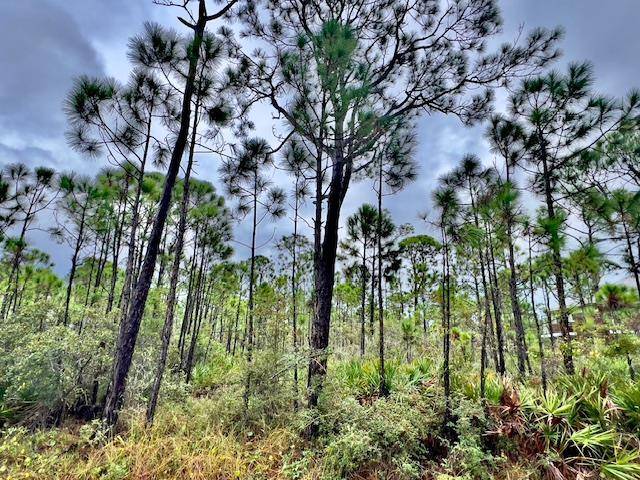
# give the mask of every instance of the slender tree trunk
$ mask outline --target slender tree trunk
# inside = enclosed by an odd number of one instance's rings
[[[252,233],[249,283],[248,304],[247,342],[246,344],[247,364],[247,370],[245,382],[245,388],[243,396],[244,410],[246,416],[248,413],[248,405],[251,387],[254,338],[254,294],[255,272],[255,250],[257,223],[258,193],[258,173],[257,168],[254,173]]]
[[[82,210],[78,233],[71,262],[71,267],[68,280],[65,301],[65,308],[63,320],[64,326],[67,326],[69,318],[69,310],[72,291],[77,265],[78,257],[84,238],[86,207],[83,207]]]
[[[526,364],[528,357],[525,331],[520,304],[518,297],[517,286],[517,274],[513,241],[513,227],[511,217],[507,221],[507,239],[509,268],[510,272],[509,279],[509,286],[513,316],[516,333],[517,347],[518,369],[520,376],[523,377],[526,375]],[[509,211],[508,216],[512,215]]]
[[[231,318],[229,321],[229,326],[227,334],[226,351],[228,354],[232,352],[232,334],[234,338],[233,349],[233,355],[235,355],[235,339],[237,339],[237,332],[241,310],[242,294],[242,275],[240,278],[240,287],[237,298],[236,312],[233,329],[231,327]]]
[[[389,392],[389,387],[387,384],[385,368],[384,312],[383,291],[382,249],[382,217],[383,213],[382,208],[383,169],[383,163],[381,158],[380,160],[378,179],[379,183],[378,198],[377,238],[377,265],[378,271],[377,275],[378,279],[377,289],[378,297],[379,342],[380,384],[380,396],[387,396]]]
[[[443,380],[445,400],[445,425],[450,418],[451,412],[451,406],[450,365],[450,334],[451,330],[450,313],[450,282],[449,259],[449,250],[448,239],[444,227],[442,227],[442,234],[444,246],[443,253],[443,284],[442,282],[443,295],[442,299],[443,303],[443,358]]]
[[[571,332],[571,327],[569,321],[569,316],[566,304],[565,286],[563,270],[563,264],[561,256],[559,236],[559,232],[552,233],[551,246],[552,259],[556,283],[557,297],[560,313],[560,324],[565,345],[562,351],[565,369],[569,375],[575,372],[573,360]],[[550,219],[556,219],[555,207],[552,192],[551,180],[547,162],[546,150],[542,142],[543,148],[542,154],[543,172],[543,181],[544,185],[547,214]]]
[[[497,371],[502,375],[506,374],[505,355],[504,330],[503,328],[501,310],[501,302],[498,289],[497,281],[494,270],[495,266],[492,261],[491,248],[489,244],[486,253],[487,268],[489,287],[489,291],[493,306],[495,321],[498,357]],[[488,239],[488,244],[492,242],[490,236]]]
[[[178,349],[180,353],[180,365],[182,365],[184,360],[184,346],[186,341],[186,337],[190,328],[191,315],[193,303],[193,294],[195,286],[195,280],[197,264],[198,238],[199,227],[197,224],[194,239],[194,249],[191,258],[189,270],[189,277],[187,289],[187,294],[185,304],[183,317],[181,325],[178,343]]]
[[[112,257],[111,279],[108,299],[107,304],[106,313],[110,313],[113,308],[115,297],[115,292],[118,275],[118,269],[119,257],[121,246],[126,210],[125,206],[126,198],[129,186],[129,180],[128,176],[125,176],[125,185],[120,196],[118,210],[118,215],[116,219],[116,233],[113,238]]]
[[[170,229],[166,228],[164,233],[163,238],[161,245],[162,245],[161,249],[159,253],[160,257],[160,262],[156,284],[158,288],[162,287],[166,265],[167,239],[169,230]]]
[[[128,245],[127,260],[124,283],[122,292],[121,313],[122,319],[127,315],[133,282],[136,277],[134,272],[135,268],[134,266],[136,255],[136,248],[140,248],[137,241],[137,232],[140,216],[140,210],[146,163],[151,139],[152,113],[150,109],[146,127],[146,135],[143,154],[140,163],[133,207],[132,212],[131,227]]]
[[[488,325],[487,325],[490,320],[488,316],[485,316],[484,318],[482,330],[481,351],[480,378],[480,395],[483,400],[485,400],[486,384],[486,375],[487,353],[487,335]]]
[[[555,351],[555,341],[553,329],[551,309],[550,307],[549,288],[545,280],[543,280],[542,283],[543,291],[543,295],[545,302],[545,311],[547,326],[549,333],[550,337],[550,341],[553,351]]]
[[[194,160],[195,146],[195,138],[197,129],[198,103],[196,104],[190,142],[189,158],[183,181],[183,193],[181,201],[180,211],[176,234],[176,241],[172,266],[165,319],[161,336],[161,349],[156,369],[156,373],[146,413],[146,421],[149,426],[153,423],[163,376],[165,370],[173,327],[181,262],[184,246],[184,239],[187,226],[187,217],[190,194],[190,177]]]
[[[164,227],[170,208],[171,198],[188,138],[191,116],[191,105],[194,92],[195,81],[200,49],[207,21],[206,7],[204,0],[200,0],[199,6],[200,10],[198,20],[195,26],[188,73],[186,77],[182,107],[180,129],[177,136],[165,180],[163,192],[154,221],[146,253],[139,277],[136,283],[128,314],[121,327],[116,350],[114,374],[110,391],[106,402],[104,416],[108,425],[115,425],[118,413],[123,401],[127,377],[129,372],[137,338],[154,272],[158,251]]]
[[[107,229],[106,233],[102,238],[101,246],[98,264],[98,268],[96,274],[95,280],[93,284],[94,285],[94,294],[101,285],[104,271],[108,255],[109,246],[111,235],[111,229]]]
[[[366,275],[367,271],[366,262],[366,242],[363,238],[363,246],[361,272],[361,318],[360,341],[360,355],[362,359],[365,354],[365,340],[366,334],[365,330],[366,324],[366,292],[367,286]]]
[[[299,407],[298,362],[298,356],[299,352],[297,331],[298,325],[297,292],[298,292],[297,279],[297,247],[298,225],[299,195],[298,180],[296,186],[294,212],[294,228],[293,235],[292,258],[291,283],[292,305],[292,336],[294,355],[295,355],[293,377],[294,375],[294,411],[297,411]]]
[[[627,251],[629,259],[630,269],[633,274],[638,294],[640,297],[640,274],[638,270],[638,265],[635,258],[632,245],[631,238],[626,222],[623,220],[622,222],[625,238],[627,245]],[[621,212],[621,216],[627,215],[627,212]]]
[[[582,286],[580,276],[576,273],[573,277],[575,284],[581,311],[583,315],[585,315],[586,303]]]
[[[10,310],[12,302],[16,299],[19,278],[23,252],[26,246],[25,241],[26,234],[32,215],[32,209],[34,208],[35,194],[32,200],[25,215],[16,247],[16,251],[12,259],[11,268],[5,293],[2,305],[1,317],[5,319]]]
[[[233,335],[234,335],[233,340],[233,344],[231,356],[235,356],[236,354],[237,345],[239,337],[238,323],[240,315],[240,303],[238,305],[238,312],[235,321]],[[242,291],[240,291],[240,296],[238,301],[241,302],[241,297]]]
[[[373,342],[374,330],[375,308],[375,287],[377,279],[376,268],[376,243],[375,238],[372,244],[372,253],[370,258],[371,264],[370,294],[369,297],[369,330]]]
[[[486,317],[483,315],[484,309],[481,303],[479,284],[476,271],[473,275],[474,281],[474,288],[476,299],[476,303],[478,310],[478,318],[482,325],[481,332],[481,347],[480,370],[480,395],[484,400],[485,392],[486,376],[487,351],[487,326]]]
[[[411,284],[413,300],[413,307],[414,315],[417,316],[418,314],[418,304],[419,298],[418,283],[417,260],[411,260],[412,275]],[[423,331],[426,332],[426,318],[423,317],[422,322],[423,327]]]
[[[501,374],[505,374],[504,349],[504,345],[501,322],[496,315],[497,350],[495,347],[493,325],[493,321],[491,313],[490,290],[487,283],[487,277],[485,267],[488,262],[486,262],[484,249],[481,245],[478,249],[482,286],[483,290],[485,314],[484,330],[485,350],[486,348],[486,334],[490,332],[490,343],[496,370]],[[474,192],[474,188],[470,178],[467,184],[471,201],[471,205],[474,217],[474,223],[476,228],[480,229],[480,222],[477,210]],[[484,358],[486,362],[486,351]],[[487,242],[491,239],[487,237]],[[486,333],[487,326],[489,327]]]
[[[213,342],[215,338],[215,329],[218,319],[219,314],[218,307],[213,310],[211,321],[211,325],[210,332],[205,352],[203,361],[206,363],[209,359],[209,355]],[[224,308],[223,309],[223,313],[221,315],[220,313],[221,321],[224,314]]]
[[[191,372],[193,367],[197,342],[202,320],[202,300],[205,293],[205,289],[204,285],[206,281],[204,277],[205,261],[204,255],[205,251],[205,243],[203,242],[202,250],[201,252],[202,260],[200,264],[200,270],[198,274],[198,278],[196,294],[196,302],[194,316],[194,322],[190,344],[183,369],[186,377],[186,383],[189,383],[191,379]]]
[[[96,271],[96,263],[99,268],[100,259],[96,257],[97,251],[97,238],[94,244],[94,249],[91,258],[91,264],[88,277],[86,284],[86,288],[85,297],[83,303],[83,312],[89,304],[89,298],[92,290],[93,280],[94,271]],[[80,329],[82,328],[82,322],[81,320]]]
[[[508,253],[508,262],[510,274],[509,279],[509,289],[516,336],[518,367],[520,377],[524,378],[526,371],[526,363],[530,366],[527,349],[525,329],[523,323],[522,312],[518,296],[517,286],[518,280],[515,259],[514,245],[513,241],[514,215],[513,210],[511,205],[506,205],[506,213],[507,241]],[[508,156],[505,156],[505,167],[507,182],[511,183],[511,166]]]
[[[529,281],[530,297],[533,317],[536,325],[536,329],[538,344],[540,355],[541,381],[542,380],[543,393],[546,395],[547,387],[547,378],[545,356],[544,347],[542,337],[542,330],[538,315],[537,314],[535,303],[535,292],[533,280],[532,253],[531,237],[529,235],[528,240],[528,253],[529,275]]]

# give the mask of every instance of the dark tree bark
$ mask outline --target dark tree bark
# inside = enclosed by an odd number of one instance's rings
[[[253,196],[252,229],[251,252],[249,279],[248,306],[247,333],[246,351],[247,359],[247,371],[243,396],[244,410],[246,416],[248,413],[248,405],[250,393],[252,376],[251,368],[252,368],[254,340],[254,295],[255,273],[255,260],[256,240],[258,197],[258,170],[256,166],[254,174]]]
[[[128,245],[127,260],[124,283],[122,293],[122,299],[121,306],[123,319],[127,315],[129,303],[135,278],[135,264],[136,252],[139,247],[137,239],[137,233],[140,217],[140,209],[142,197],[142,189],[144,181],[145,170],[151,139],[152,116],[153,112],[151,108],[146,126],[146,135],[143,154],[138,169],[138,175],[132,212],[129,240]]]
[[[173,326],[181,262],[184,246],[184,239],[187,226],[187,217],[190,194],[190,177],[193,164],[195,149],[195,140],[198,112],[198,104],[196,104],[193,123],[188,163],[183,181],[183,192],[178,223],[176,233],[176,240],[170,280],[169,291],[167,297],[167,308],[161,338],[161,348],[152,389],[146,414],[146,421],[149,426],[153,423],[156,408],[161,384],[165,369]]]
[[[450,286],[449,247],[447,235],[444,225],[441,229],[443,238],[442,271],[442,306],[443,318],[442,322],[443,326],[443,382],[445,398],[445,424],[449,421],[451,414],[451,404],[450,365],[451,325],[451,307],[450,303],[451,297]]]
[[[191,379],[191,374],[195,359],[195,351],[202,321],[202,303],[208,289],[204,276],[205,264],[209,262],[206,262],[204,257],[205,245],[203,241],[201,252],[202,259],[198,276],[198,280],[196,294],[196,303],[195,305],[193,326],[191,339],[187,355],[185,359],[183,370],[186,378],[186,382],[189,383]]]
[[[116,232],[113,238],[112,255],[111,278],[110,286],[106,310],[106,313],[110,313],[113,308],[116,286],[118,275],[118,265],[124,226],[125,216],[126,210],[125,206],[126,198],[129,186],[129,177],[125,174],[125,182],[124,189],[121,191],[118,208],[118,214],[116,218]]]
[[[573,360],[571,331],[571,327],[569,321],[569,316],[566,304],[565,284],[564,280],[563,265],[559,242],[555,239],[551,239],[551,248],[553,268],[556,281],[557,300],[560,312],[560,325],[565,345],[562,352],[565,369],[568,374],[574,374],[575,370]],[[556,219],[555,205],[553,197],[550,173],[548,168],[546,148],[544,146],[544,142],[541,138],[541,158],[543,166],[543,181],[547,214],[550,219]]]
[[[111,237],[112,229],[107,229],[107,230],[102,238],[101,248],[99,257],[98,266],[95,278],[93,285],[94,294],[101,285],[105,266],[107,261],[110,241]]]
[[[361,270],[361,307],[360,318],[361,322],[360,335],[360,356],[364,357],[365,353],[366,331],[365,333],[366,319],[365,321],[366,313],[366,293],[367,285],[366,276],[367,272],[366,261],[366,244],[367,243],[363,242],[363,246]]]
[[[67,285],[65,301],[65,308],[63,320],[63,325],[67,326],[69,318],[69,311],[73,285],[75,277],[79,255],[84,239],[86,209],[86,205],[81,208],[81,215],[78,234],[76,240],[71,261],[71,266]]]
[[[389,387],[387,384],[385,368],[384,312],[383,291],[382,247],[382,216],[383,218],[382,203],[383,175],[383,164],[382,159],[379,160],[378,183],[378,207],[377,230],[377,273],[378,281],[377,285],[378,303],[379,337],[379,351],[380,373],[380,396],[387,396],[389,392]]]
[[[504,330],[502,323],[502,301],[499,288],[495,263],[491,233],[487,224],[485,223],[487,238],[487,246],[486,257],[490,288],[494,311],[498,354],[498,372],[503,375],[506,373],[506,367],[504,353],[505,353]]]
[[[178,349],[180,353],[180,365],[182,365],[184,360],[184,352],[186,337],[190,331],[191,315],[193,306],[193,302],[196,278],[196,271],[198,264],[197,259],[199,228],[197,225],[195,230],[193,251],[190,262],[188,283],[187,288],[187,293],[178,343]]]
[[[89,303],[89,298],[92,291],[92,287],[94,279],[94,270],[97,274],[100,266],[101,258],[96,256],[98,253],[98,242],[96,237],[96,241],[94,243],[94,248],[93,252],[91,256],[91,264],[88,277],[86,284],[86,288],[85,297],[83,303],[83,307],[85,310]],[[82,327],[82,322],[81,320],[80,331]]]
[[[294,228],[293,235],[292,258],[291,283],[292,305],[292,340],[295,359],[293,377],[294,375],[294,410],[297,411],[299,407],[299,400],[298,357],[299,352],[298,341],[298,304],[297,296],[298,292],[297,275],[297,250],[298,228],[298,217],[300,202],[298,183],[298,178],[296,184],[294,211]]]
[[[112,384],[105,406],[104,417],[108,425],[115,425],[119,410],[123,402],[126,383],[145,306],[154,272],[159,246],[170,207],[172,194],[177,178],[188,138],[191,116],[191,108],[200,48],[208,19],[205,1],[200,0],[198,21],[194,26],[194,33],[188,72],[185,83],[180,125],[166,176],[163,192],[154,221],[142,267],[133,293],[128,314],[121,325],[116,351]]]
[[[552,317],[550,305],[549,290],[546,280],[543,279],[542,282],[543,292],[543,296],[545,303],[545,314],[547,323],[547,327],[549,332],[551,346],[553,351],[555,351],[555,339],[553,333]]]
[[[516,334],[516,343],[518,363],[518,370],[521,377],[526,376],[526,365],[528,358],[525,331],[522,316],[522,312],[518,296],[517,285],[517,273],[516,269],[514,248],[512,235],[513,235],[512,219],[507,219],[507,233],[508,257],[510,273],[509,278],[509,289],[511,300],[511,304]]]
[[[533,279],[532,255],[531,239],[529,235],[528,242],[528,253],[529,275],[529,285],[531,305],[533,317],[536,325],[536,330],[539,350],[540,352],[540,358],[541,376],[543,391],[546,395],[547,387],[547,379],[545,355],[542,337],[542,331],[540,322],[537,313],[535,303],[535,295]]]
[[[327,201],[327,209],[324,233],[324,237],[321,242],[320,253],[316,261],[316,289],[315,308],[311,331],[310,345],[311,351],[308,374],[308,404],[310,408],[315,408],[318,404],[319,397],[327,370],[328,347],[335,272],[335,266],[337,254],[339,221],[341,207],[348,188],[351,172],[345,163],[343,156],[343,134],[342,127],[344,119],[338,119],[336,123],[335,138],[336,145],[334,163]],[[316,424],[312,423],[307,433],[311,436],[315,435],[317,428]],[[321,228],[317,217],[317,228]],[[319,195],[323,192],[321,187]]]

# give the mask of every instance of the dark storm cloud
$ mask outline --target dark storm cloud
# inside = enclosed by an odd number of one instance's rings
[[[62,6],[76,18],[82,30],[88,34],[94,39],[109,40],[115,42],[126,42],[128,37],[127,33],[141,28],[141,23],[152,19],[154,6],[150,0],[104,0],[100,1],[92,0],[48,0],[52,3]]]
[[[62,162],[58,162],[50,151],[39,147],[29,146],[22,148],[15,148],[4,145],[0,143],[0,159],[11,160],[6,163],[23,163],[31,166],[42,165],[46,165],[55,168],[63,167]]]
[[[638,61],[638,46],[637,22],[640,17],[640,2],[636,0],[520,0],[501,1],[506,33],[513,35],[523,23],[526,30],[538,26],[549,27],[562,26],[565,31],[565,37],[561,44],[564,54],[560,62],[561,66],[567,62],[588,60],[594,64],[597,81],[597,88],[610,95],[623,96],[629,89],[640,85],[640,61]]]
[[[431,192],[437,187],[439,179],[449,171],[467,153],[474,153],[485,159],[489,159],[488,146],[483,137],[484,125],[478,125],[471,127],[464,127],[456,117],[438,114],[431,116],[423,117],[417,124],[416,128],[418,141],[415,153],[415,160],[418,166],[418,175],[416,181],[410,184],[402,191],[392,196],[385,198],[385,204],[396,220],[397,224],[410,223],[414,225],[417,231],[425,231],[429,226],[419,220],[425,213],[428,219],[433,219]],[[361,190],[371,192],[371,182]],[[367,201],[375,203],[372,192]]]
[[[26,142],[44,138],[61,138],[64,129],[63,99],[71,84],[72,78],[82,73],[101,74],[102,70],[99,58],[88,38],[83,35],[77,23],[68,12],[48,1],[36,0],[23,0],[12,2],[0,2],[0,32],[1,37],[0,62],[3,72],[0,76],[0,131],[3,136],[16,136],[18,140]]]

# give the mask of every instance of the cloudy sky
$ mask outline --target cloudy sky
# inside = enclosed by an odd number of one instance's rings
[[[86,160],[68,148],[64,141],[65,121],[61,106],[75,76],[83,74],[114,77],[125,81],[130,68],[126,58],[127,39],[140,31],[144,21],[150,20],[180,28],[172,9],[156,6],[149,0],[0,0],[0,162],[0,166],[19,161],[31,166],[48,165],[58,170],[94,174],[104,165],[98,160]],[[566,35],[561,45],[564,55],[558,66],[570,61],[590,60],[595,66],[598,87],[602,93],[620,96],[633,87],[640,86],[640,68],[637,24],[640,17],[640,1],[632,0],[503,0],[504,41],[512,40],[521,25],[528,29],[538,26],[552,27],[562,25]],[[439,175],[445,172],[466,152],[476,152],[489,164],[492,160],[482,136],[483,127],[463,128],[455,119],[438,116],[425,116],[417,124],[419,143],[416,153],[420,171],[419,179],[404,191],[386,201],[398,223],[410,222],[419,225],[418,213],[429,210],[429,194]],[[35,232],[31,236],[31,242],[51,253],[61,273],[67,267],[69,253],[51,242],[44,232]],[[371,184],[361,183],[353,186],[347,198],[343,219],[365,201],[374,201]],[[200,158],[199,175],[216,183],[216,158]],[[277,228],[276,235],[289,233],[287,221],[266,227],[261,238],[269,239]],[[241,224],[235,233],[238,239],[246,238],[247,226]],[[239,257],[247,256],[241,246],[237,246]],[[269,135],[268,131],[257,134]]]

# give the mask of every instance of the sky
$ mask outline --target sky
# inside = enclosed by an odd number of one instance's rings
[[[140,32],[145,21],[154,21],[180,29],[173,9],[154,5],[152,0],[0,0],[0,167],[15,162],[23,162],[32,167],[46,165],[60,171],[73,171],[84,174],[95,174],[106,164],[98,159],[89,160],[72,151],[66,144],[64,134],[67,125],[62,106],[74,78],[80,75],[109,76],[125,81],[130,70],[126,55],[128,38]],[[564,54],[556,66],[561,69],[567,62],[589,60],[594,64],[599,92],[619,97],[640,84],[640,67],[637,23],[640,16],[640,1],[632,0],[501,0],[504,31],[498,40],[511,41],[522,26],[526,30],[539,26],[564,28],[565,36],[560,46]],[[434,115],[421,117],[416,125],[418,142],[415,155],[419,168],[418,179],[401,192],[384,200],[398,224],[413,223],[419,231],[427,228],[419,218],[419,214],[430,210],[430,193],[440,176],[456,164],[465,153],[476,153],[489,165],[493,160],[483,136],[484,126],[464,127],[455,118]],[[69,263],[70,251],[52,241],[43,229],[30,232],[30,242],[51,254],[58,272],[65,273]],[[343,208],[342,221],[363,203],[375,201],[370,181],[352,184]],[[289,220],[283,219],[277,224],[263,225],[259,243],[267,243],[262,254],[269,254],[268,240],[290,232]],[[217,184],[217,159],[208,156],[199,158],[198,176]],[[246,258],[247,253],[241,243],[249,234],[249,222],[242,222],[235,228],[237,258]],[[269,136],[270,125],[258,121],[258,135]],[[285,189],[289,186],[280,175],[273,180]],[[42,226],[51,220],[43,217]]]

